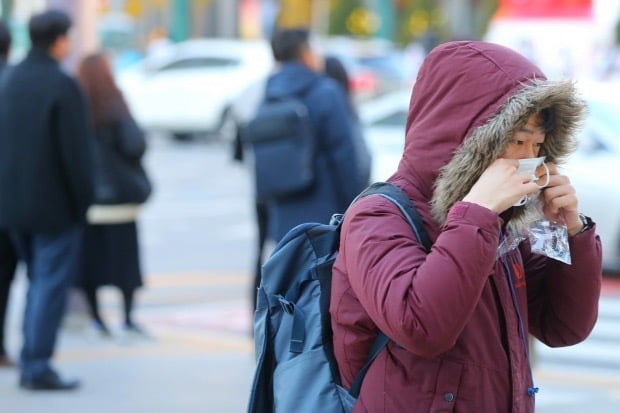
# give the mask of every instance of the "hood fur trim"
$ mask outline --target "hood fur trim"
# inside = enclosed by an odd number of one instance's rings
[[[502,154],[510,141],[515,130],[525,124],[530,115],[550,107],[555,109],[555,123],[553,131],[547,135],[540,156],[546,156],[546,160],[560,165],[576,147],[575,134],[580,127],[586,112],[585,102],[578,97],[573,81],[534,80],[509,99],[500,109],[498,113],[473,132],[456,152],[450,162],[443,167],[435,184],[432,202],[433,217],[442,227],[445,222],[449,209],[466,195],[485,169]],[[509,224],[519,230],[538,215],[533,204],[516,208]]]

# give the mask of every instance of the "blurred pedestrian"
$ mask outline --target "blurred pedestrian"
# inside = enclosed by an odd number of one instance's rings
[[[8,231],[0,229],[0,367],[13,367],[15,364],[9,357],[7,353],[4,333],[6,313],[8,304],[11,283],[14,277],[17,261],[17,254],[10,240]],[[7,64],[11,43],[11,34],[6,24],[0,19],[0,80]]]
[[[570,346],[585,340],[596,323],[602,277],[601,246],[593,221],[579,212],[576,190],[556,166],[568,157],[576,145],[574,134],[585,114],[585,106],[571,81],[551,81],[530,61],[506,47],[484,42],[464,41],[445,43],[434,48],[424,60],[412,92],[403,156],[390,182],[402,188],[416,206],[433,246],[426,252],[399,210],[381,197],[369,196],[355,203],[347,213],[341,230],[340,253],[333,266],[330,314],[332,318],[334,350],[343,384],[348,388],[364,364],[380,331],[390,339],[368,370],[354,412],[534,412],[536,393],[528,349],[528,333],[552,347]],[[572,265],[560,260],[550,251],[535,250],[533,237],[552,239],[559,234],[570,246]],[[553,222],[564,230],[542,233],[539,226]],[[529,162],[534,166],[528,173],[520,172],[519,165]]]
[[[20,357],[20,387],[33,390],[66,390],[78,387],[79,381],[62,379],[52,367],[50,361],[65,308],[68,291],[72,283],[81,249],[82,233],[87,208],[92,201],[92,154],[93,132],[89,123],[83,94],[75,80],[63,72],[59,64],[70,52],[68,32],[72,22],[64,12],[48,10],[30,17],[28,28],[32,46],[25,59],[3,75],[0,85],[0,193],[0,226],[8,229],[19,256],[26,263],[29,282],[26,305],[23,321],[23,345]]]
[[[0,20],[0,74],[1,74],[7,63],[11,46],[12,38],[10,31],[8,27],[3,20]]]
[[[284,29],[274,33],[271,42],[272,51],[279,68],[268,78],[264,98],[266,102],[283,101],[291,97],[299,99],[307,109],[315,152],[310,166],[314,177],[309,187],[292,195],[268,199],[257,199],[256,207],[259,240],[254,288],[260,284],[260,269],[264,246],[267,240],[278,242],[292,227],[305,222],[328,222],[333,213],[343,212],[360,190],[358,164],[356,156],[355,130],[348,100],[343,89],[332,79],[324,76],[323,60],[310,45],[310,31],[304,29]],[[275,176],[281,175],[281,172],[273,170]]]
[[[83,260],[78,272],[77,285],[84,290],[95,330],[103,336],[110,336],[110,330],[101,315],[97,297],[98,288],[105,285],[113,285],[119,288],[122,294],[124,309],[123,333],[146,334],[133,320],[135,291],[143,285],[140,264],[138,234],[136,221],[140,206],[150,196],[151,184],[140,161],[146,150],[145,137],[132,116],[121,92],[115,82],[106,56],[100,52],[84,57],[78,67],[78,78],[85,92],[96,136],[95,153],[95,201],[88,211],[88,224],[85,230]]]
[[[347,98],[348,104],[354,136],[355,152],[357,162],[359,193],[371,183],[371,173],[372,157],[366,141],[354,98],[351,91],[349,75],[343,63],[338,57],[330,55],[325,57],[324,64],[324,70],[326,75],[336,81],[343,89]]]
[[[286,29],[275,32],[271,42],[274,58],[279,64],[278,70],[268,78],[265,99],[283,99],[290,95],[301,99],[307,108],[316,144],[316,151],[313,161],[314,182],[305,192],[281,199],[268,200],[268,237],[277,242],[293,227],[304,222],[328,222],[333,213],[344,211],[359,191],[358,180],[358,165],[355,157],[354,130],[349,110],[349,104],[342,88],[333,80],[323,75],[324,66],[322,57],[311,46],[309,30],[303,29]]]

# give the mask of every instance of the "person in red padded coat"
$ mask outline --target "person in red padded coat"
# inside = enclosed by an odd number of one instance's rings
[[[574,134],[586,112],[572,82],[547,80],[539,68],[514,51],[498,45],[474,41],[447,42],[432,50],[422,65],[412,92],[403,157],[389,181],[403,189],[419,211],[434,247],[427,255],[396,206],[379,196],[369,196],[355,203],[344,217],[339,255],[334,266],[330,309],[334,334],[334,350],[344,385],[348,387],[368,357],[373,341],[380,330],[392,339],[369,368],[353,412],[534,412],[536,390],[528,353],[528,332],[551,347],[568,346],[584,341],[596,323],[601,284],[601,246],[593,221],[580,213],[575,189],[557,167],[575,147]],[[566,223],[572,265],[533,252],[528,238],[523,238],[511,248],[502,248],[510,234],[524,234],[534,217]],[[545,156],[550,181],[542,191],[529,174],[518,173],[519,159]],[[525,196],[538,201],[514,207]]]

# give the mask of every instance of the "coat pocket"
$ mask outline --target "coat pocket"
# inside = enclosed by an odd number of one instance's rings
[[[459,363],[443,359],[441,363],[437,379],[431,410],[432,413],[445,413],[454,411],[458,398],[458,393],[463,372],[463,365]]]

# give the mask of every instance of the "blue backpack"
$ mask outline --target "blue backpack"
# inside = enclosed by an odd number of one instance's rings
[[[316,149],[316,139],[314,135],[312,123],[306,106],[302,100],[303,94],[299,96],[294,95],[278,98],[266,98],[259,107],[255,116],[243,130],[243,140],[252,146],[254,157],[254,174],[256,195],[258,199],[265,201],[278,200],[297,195],[309,190],[314,182],[315,177],[314,166]]]
[[[332,266],[338,254],[340,230],[344,215],[334,215],[330,224],[306,223],[293,228],[278,244],[270,257],[263,266],[261,283],[258,289],[257,306],[254,319],[255,354],[257,363],[248,408],[249,413],[283,412],[310,413],[320,412],[331,413],[345,413],[351,411],[359,393],[365,372],[390,339],[382,333],[378,335],[370,352],[367,363],[357,376],[349,392],[342,387],[337,364],[333,352],[332,333],[329,310],[331,288]],[[397,205],[410,224],[417,238],[429,252],[431,243],[423,228],[421,218],[409,199],[399,188],[389,183],[380,182],[372,185],[362,192],[356,199],[375,194],[382,196]]]

